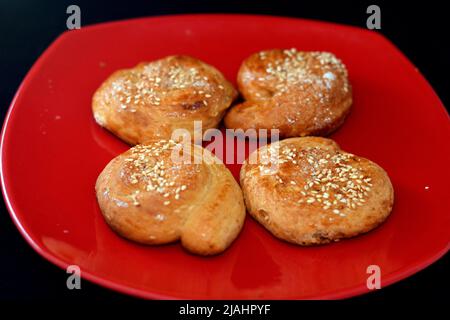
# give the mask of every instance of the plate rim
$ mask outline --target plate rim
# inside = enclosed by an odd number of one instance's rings
[[[19,215],[23,216],[23,212],[15,208],[10,197],[10,192],[4,173],[4,145],[9,135],[8,129],[11,115],[15,110],[17,101],[21,93],[41,67],[47,56],[54,52],[61,43],[74,34],[107,28],[114,26],[126,25],[130,23],[141,23],[146,21],[159,19],[168,20],[193,17],[200,18],[214,17],[219,18],[223,17],[228,18],[249,18],[301,21],[310,25],[317,24],[357,30],[379,38],[390,46],[400,57],[417,70],[419,75],[440,103],[440,112],[444,112],[450,120],[449,116],[441,100],[427,79],[403,53],[386,37],[382,34],[354,26],[325,21],[271,15],[249,14],[217,13],[197,13],[193,14],[173,14],[141,17],[104,22],[84,26],[78,30],[65,31],[56,37],[35,61],[21,82],[8,108],[2,127],[0,141],[0,182],[5,205],[14,224],[28,244],[43,258],[65,271],[70,264],[62,259],[57,257],[36,242],[24,223],[20,220]],[[103,287],[139,298],[172,300],[183,299],[201,299],[220,300],[220,298],[213,298],[202,295],[193,298],[177,294],[169,294],[156,290],[149,291],[144,289],[135,288],[129,285],[111,280],[80,268],[82,278]],[[383,277],[382,283],[384,288],[392,284],[402,280],[424,269],[444,256],[450,250],[450,241],[445,247],[430,254],[427,258],[403,267],[397,271]],[[304,298],[283,297],[275,298],[262,298],[266,300],[278,300],[287,299],[291,300],[304,299],[325,299],[343,299],[368,293],[372,291],[362,284],[359,285],[311,296]],[[257,297],[243,298],[241,300],[256,299],[262,299]]]

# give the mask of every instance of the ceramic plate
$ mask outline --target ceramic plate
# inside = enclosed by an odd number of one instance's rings
[[[45,258],[59,266],[78,265],[84,278],[109,288],[144,298],[253,299],[343,298],[367,292],[367,266],[380,266],[382,287],[398,281],[424,268],[448,251],[450,223],[449,187],[450,139],[449,117],[440,101],[420,72],[391,43],[376,32],[327,23],[277,17],[236,15],[182,15],[139,19],[95,25],[62,34],[41,56],[25,78],[12,103],[3,128],[1,144],[1,178],[7,206],[16,225],[31,246]],[[354,92],[354,108],[343,126],[331,136],[345,150],[375,161],[389,173],[395,189],[395,206],[389,219],[377,229],[363,236],[328,245],[305,248],[279,241],[249,217],[239,237],[227,251],[218,256],[203,258],[189,254],[178,244],[150,247],[135,244],[117,236],[104,222],[95,198],[94,186],[97,176],[109,161],[129,147],[94,122],[91,111],[91,98],[97,87],[116,69],[132,67],[142,61],[149,61],[173,54],[192,55],[217,67],[234,84],[241,61],[252,53],[263,49],[292,47],[302,50],[320,50],[333,52],[347,65]],[[240,165],[230,165],[230,169],[237,178]]]

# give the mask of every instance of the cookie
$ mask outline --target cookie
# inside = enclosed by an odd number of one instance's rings
[[[102,213],[109,226],[120,235],[128,239],[142,244],[155,245],[181,241],[182,245],[190,252],[202,255],[212,255],[224,251],[238,235],[243,225],[246,213],[241,189],[230,172],[220,160],[207,150],[197,145],[189,145],[187,149],[172,141],[161,140],[144,145],[138,145],[115,158],[105,167],[98,177],[95,188],[98,202]]]
[[[331,53],[325,52],[302,52],[294,49],[288,50],[282,50],[274,49],[253,54],[242,63],[237,77],[238,87],[245,101],[231,108],[225,117],[224,121],[227,128],[248,130],[253,129],[279,130],[279,134],[282,138],[299,136],[320,135],[326,135],[337,129],[344,121],[350,110],[352,103],[352,91],[345,65]]]
[[[101,126],[107,129],[124,141],[131,145],[139,144],[158,139],[171,139],[175,129],[185,129],[190,135],[191,140],[194,141],[194,132],[200,141],[204,130],[217,127],[225,112],[237,95],[237,91],[232,86],[217,69],[197,59],[187,56],[170,56],[163,59],[148,63],[141,63],[134,68],[116,71],[100,86],[93,96],[92,108],[95,121]],[[196,129],[193,121],[201,121],[201,128]]]
[[[305,246],[326,243],[356,236],[369,231],[381,224],[390,214],[394,201],[394,191],[388,175],[380,166],[369,160],[344,151],[331,139],[316,137],[302,137],[286,139],[260,148],[253,152],[243,165],[240,174],[240,181],[248,211],[253,217],[275,236],[286,241]]]

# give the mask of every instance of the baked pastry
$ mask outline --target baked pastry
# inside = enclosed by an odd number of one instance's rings
[[[172,132],[176,129],[183,128],[188,130],[194,140],[194,121],[202,121],[202,130],[216,127],[221,120],[226,110],[237,96],[237,92],[217,69],[197,59],[187,56],[170,56],[163,59],[148,63],[140,63],[135,68],[116,71],[106,80],[94,94],[92,104],[95,121],[126,142],[132,145],[159,139],[171,139]],[[199,141],[202,136],[201,128],[196,133]]]
[[[245,162],[240,173],[240,181],[248,211],[254,218],[278,238],[301,245],[321,244],[355,236],[369,231],[383,222],[390,215],[395,195],[389,177],[381,167],[371,161],[343,151],[339,147],[333,140],[317,137],[303,137],[286,139],[255,150]]]
[[[202,255],[216,254],[226,249],[237,236],[241,229],[245,218],[245,208],[242,192],[233,176],[220,160],[207,150],[197,145],[183,145],[170,141],[162,140],[143,145],[138,145],[115,158],[107,165],[98,177],[95,188],[99,205],[105,219],[111,228],[124,237],[143,244],[163,244],[181,240],[182,245],[191,252]]]
[[[233,107],[227,114],[224,119],[226,127],[245,130],[252,129],[278,129],[280,137],[288,137],[314,135],[327,135],[341,125],[349,112],[352,102],[352,91],[348,79],[346,68],[343,63],[332,54],[325,52],[301,52],[294,49],[288,50],[275,50],[263,51],[253,54],[242,63],[237,77],[238,89],[246,101]]]

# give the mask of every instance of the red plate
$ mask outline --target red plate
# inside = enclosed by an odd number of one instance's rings
[[[448,191],[450,152],[448,145],[450,138],[449,117],[435,93],[418,71],[390,42],[375,32],[333,24],[285,18],[241,15],[188,15],[149,18],[103,24],[64,33],[42,55],[25,78],[11,106],[3,128],[1,151],[2,186],[9,211],[20,232],[37,252],[58,266],[79,265],[85,279],[122,292],[148,298],[266,298],[270,299],[335,298],[347,297],[367,292],[367,266],[380,265],[382,287],[398,281],[424,268],[449,250],[450,210]],[[241,234],[229,250],[219,256],[204,258],[188,254],[177,244],[155,247],[140,246],[120,238],[107,227],[99,211],[94,193],[94,182],[106,163],[128,147],[95,123],[91,113],[91,97],[98,86],[115,70],[173,54],[193,55],[219,68],[233,82],[242,59],[256,51],[276,47],[332,51],[347,65],[354,90],[354,108],[344,125],[332,137],[346,150],[373,160],[387,170],[395,187],[396,201],[392,215],[382,226],[366,235],[326,246],[307,248],[291,245],[274,238],[253,220],[248,217]],[[230,169],[237,176],[240,166],[232,165]]]

